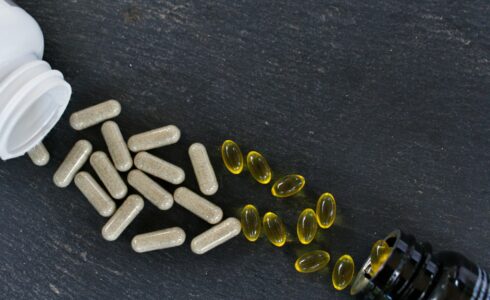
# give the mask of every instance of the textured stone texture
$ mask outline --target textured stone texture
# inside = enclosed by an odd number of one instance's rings
[[[434,248],[459,250],[488,270],[490,266],[490,218],[490,130],[490,4],[486,1],[299,1],[176,1],[16,0],[39,20],[46,37],[45,59],[64,73],[74,89],[73,101],[55,131],[44,141],[53,158],[45,168],[36,168],[28,158],[0,163],[0,229],[0,291],[4,298],[28,298],[153,299],[260,299],[270,295],[278,299],[350,299],[347,293],[334,292],[328,272],[316,274],[297,274],[292,264],[304,248],[294,246],[277,249],[262,239],[252,244],[240,236],[203,256],[193,255],[189,247],[191,239],[211,226],[178,206],[163,212],[149,204],[116,242],[104,242],[99,232],[106,220],[98,216],[73,184],[66,189],[55,188],[50,178],[80,134],[94,142],[95,149],[106,149],[98,127],[76,132],[67,124],[70,113],[110,98],[121,100],[122,113],[116,120],[126,136],[173,123],[183,131],[180,143],[155,150],[155,154],[182,166],[189,175],[184,184],[193,190],[198,189],[187,154],[188,145],[198,140],[206,146],[220,183],[220,191],[209,199],[224,209],[225,217],[236,216],[240,206],[254,202],[262,214],[271,209],[281,215],[293,234],[298,214],[306,207],[313,207],[318,196],[327,190],[337,196],[339,217],[334,227],[322,232],[322,240],[314,245],[331,253],[333,262],[344,253],[350,253],[358,264],[369,252],[371,243],[398,227],[434,244]],[[246,172],[235,177],[223,168],[217,148],[228,137],[239,142],[245,154],[253,148],[266,155],[277,176],[297,172],[306,176],[305,199],[274,200],[269,187],[258,185]],[[189,238],[182,247],[138,255],[129,247],[133,235],[176,226],[183,227]],[[172,193],[175,187],[159,182]]]

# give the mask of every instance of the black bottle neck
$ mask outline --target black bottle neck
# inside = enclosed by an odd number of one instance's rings
[[[395,231],[385,239],[388,244],[392,249],[390,256],[383,266],[373,277],[369,275],[371,271],[371,265],[369,257],[359,272],[350,293],[362,299],[458,299],[490,300],[489,280],[485,272],[460,254],[452,252],[443,252],[433,255],[429,244],[418,244],[413,236],[405,234],[400,231]]]

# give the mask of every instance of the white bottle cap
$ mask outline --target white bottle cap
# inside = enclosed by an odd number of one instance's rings
[[[47,62],[40,60],[35,60],[22,65],[0,82],[0,158],[5,160],[21,156],[40,143],[59,120],[68,105],[72,91],[71,86],[64,80],[63,76],[59,71],[53,70]]]

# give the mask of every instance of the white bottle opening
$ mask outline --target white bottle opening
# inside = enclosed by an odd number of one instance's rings
[[[19,67],[5,78],[0,85],[0,157],[5,160],[21,156],[41,142],[58,121],[68,105],[72,91],[70,86],[64,79],[60,71],[52,70],[49,64],[41,60],[34,60]]]

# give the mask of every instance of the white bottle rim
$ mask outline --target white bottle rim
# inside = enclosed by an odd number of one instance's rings
[[[64,80],[63,76],[59,71],[53,70],[46,61],[36,60],[27,63],[18,68],[2,81],[0,85],[0,158],[5,160],[21,156],[40,143],[60,119],[68,104],[72,93],[71,86]]]

